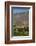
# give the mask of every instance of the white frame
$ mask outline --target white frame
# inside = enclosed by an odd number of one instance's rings
[[[10,40],[32,40],[32,6],[24,5],[10,5]],[[30,7],[29,14],[29,36],[15,36],[11,37],[11,7]]]

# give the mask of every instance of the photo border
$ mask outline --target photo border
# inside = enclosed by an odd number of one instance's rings
[[[18,2],[6,1],[5,4],[5,44],[9,44],[18,43],[30,43],[35,42],[35,3],[33,2],[34,3],[30,2]],[[9,5],[10,6],[11,5],[27,5],[32,6],[32,13],[33,11],[32,16],[33,14],[32,19],[32,40],[16,40],[14,41],[10,40],[10,13],[9,15],[10,11]]]
[[[27,5],[27,6],[22,5],[20,6],[20,5],[10,5],[10,40],[25,40],[26,39],[26,40],[31,40],[32,39],[32,6],[29,6]],[[30,12],[29,12],[29,27],[30,27],[29,32],[30,33],[29,36],[13,36],[12,38],[11,35],[13,35],[13,34],[11,34],[11,32],[12,30],[11,30],[11,16],[14,16],[12,15],[13,13],[11,14],[11,9],[12,7],[28,7],[28,8],[31,8],[29,9]],[[12,18],[14,18],[12,17]],[[31,10],[30,9],[31,9]],[[13,11],[12,11],[13,12]],[[30,15],[31,15],[31,16]],[[13,21],[13,20],[12,20]],[[30,23],[31,22],[31,23]],[[31,35],[30,35],[31,34]]]

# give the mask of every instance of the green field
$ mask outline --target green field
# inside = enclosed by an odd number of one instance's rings
[[[15,24],[13,27],[13,36],[28,36],[29,34],[29,27],[20,28],[16,28]]]

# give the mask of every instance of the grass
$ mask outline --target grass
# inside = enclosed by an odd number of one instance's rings
[[[29,28],[28,27],[20,28],[15,28],[15,25],[13,28],[13,33],[14,31],[13,36],[28,36],[29,34]]]

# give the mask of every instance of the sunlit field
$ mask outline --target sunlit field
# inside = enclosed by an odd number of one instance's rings
[[[16,28],[16,25],[14,25],[14,30],[13,28],[14,34],[12,35],[17,36],[28,36],[29,34],[29,27],[20,28]]]

